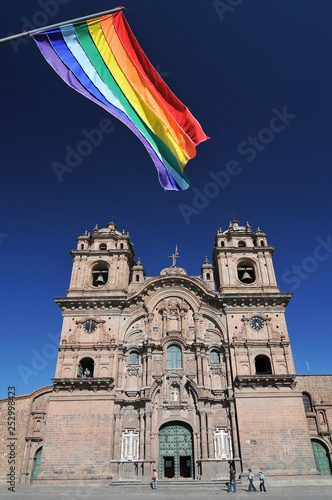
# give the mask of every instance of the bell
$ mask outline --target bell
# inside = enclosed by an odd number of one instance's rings
[[[245,283],[250,283],[252,282],[252,278],[248,272],[248,271],[245,270],[243,274],[242,279],[241,281]]]
[[[104,280],[102,274],[100,273],[96,280],[96,284],[102,284],[100,285],[104,284]]]

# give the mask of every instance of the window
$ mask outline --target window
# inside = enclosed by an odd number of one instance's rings
[[[107,250],[107,245],[104,243],[103,243],[99,245],[99,249],[102,250]]]
[[[238,243],[238,247],[246,247],[246,245],[245,241],[239,241]]]
[[[172,345],[167,348],[167,368],[170,369],[181,369],[182,367],[182,355],[180,347],[176,345]]]
[[[259,355],[255,357],[255,362],[256,374],[259,375],[268,374],[272,374],[272,371],[270,359],[266,356],[264,355]]]
[[[136,274],[136,282],[139,282],[140,278],[139,274]]]
[[[210,280],[210,273],[207,273],[206,275],[206,279],[209,280]]]
[[[260,244],[263,248],[264,244],[264,242],[265,241],[261,240]]]
[[[131,351],[129,355],[129,364],[139,364],[139,356],[138,352],[134,351]]]
[[[311,402],[311,398],[310,398],[309,394],[304,392],[303,394],[302,394],[305,411],[307,414],[307,412],[311,412],[313,411]]]
[[[210,362],[213,363],[220,363],[220,356],[218,351],[214,350],[212,350],[210,354]]]

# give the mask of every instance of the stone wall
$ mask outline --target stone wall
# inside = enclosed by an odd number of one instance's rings
[[[236,391],[236,406],[240,440],[243,472],[247,473],[249,467],[255,472],[262,470],[269,475],[293,475],[317,473],[307,427],[301,392],[290,389],[267,389],[261,388]]]
[[[54,393],[50,399],[47,418],[47,424],[39,474],[36,483],[87,479],[91,480],[106,479],[110,474],[111,441],[113,422],[113,401],[106,391],[96,392],[83,390],[71,393],[64,391]]]
[[[0,400],[0,431],[1,453],[4,458],[0,463],[0,483],[6,483],[10,465],[15,465],[16,482],[26,480],[26,476],[30,476],[33,459],[29,460],[29,453],[35,451],[36,444],[31,447],[27,444],[26,437],[34,435],[37,444],[37,433],[34,434],[32,413],[34,408],[37,409],[45,408],[46,402],[52,389],[51,385],[39,389],[30,394],[15,397],[15,436],[11,436],[16,439],[9,439],[8,426],[8,399],[4,399]],[[8,464],[10,449],[7,445],[11,442],[15,443],[15,464]],[[38,433],[38,437],[42,434],[43,426],[40,426]]]

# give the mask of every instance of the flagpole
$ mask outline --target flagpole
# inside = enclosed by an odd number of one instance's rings
[[[14,35],[1,39],[0,40],[0,44],[8,42],[33,35],[34,34],[55,28],[66,25],[79,22],[88,20],[93,18],[115,13],[121,11],[125,9],[125,7],[119,7],[114,9],[113,9],[95,14],[85,16],[67,21],[58,23],[44,27]]]

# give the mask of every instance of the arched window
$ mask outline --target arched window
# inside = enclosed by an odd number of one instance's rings
[[[213,363],[220,363],[220,356],[218,351],[216,350],[212,350],[210,354],[210,362]]]
[[[220,247],[224,247],[225,246],[224,241],[220,241]]]
[[[139,274],[137,274],[136,277],[136,282],[139,282],[140,278]]]
[[[246,245],[245,241],[239,241],[238,243],[238,247],[246,247]]]
[[[103,243],[99,245],[99,249],[102,250],[107,250],[107,246],[106,243]]]
[[[108,280],[108,267],[106,263],[102,262],[100,262],[93,267],[92,274],[92,283],[94,287],[97,287],[102,286],[106,284]]]
[[[81,250],[84,250],[84,244],[81,244]]]
[[[209,280],[210,280],[210,273],[207,273],[206,275],[206,279]]]
[[[167,348],[167,368],[170,369],[178,369],[182,368],[182,354],[181,349],[178,345],[172,345]]]
[[[263,375],[272,374],[272,371],[270,359],[265,355],[257,355],[255,359],[255,364],[256,374],[259,375]]]
[[[264,242],[265,241],[261,240],[260,244],[263,248],[264,244]]]
[[[310,395],[308,393],[304,392],[303,391],[302,395],[305,411],[305,412],[309,412],[309,413],[313,411],[311,401]]]
[[[237,267],[238,278],[242,283],[246,284],[250,284],[254,282],[256,278],[255,275],[254,265],[249,261],[240,261]]]
[[[83,378],[90,378],[94,376],[94,360],[91,358],[87,357],[82,359],[81,360],[79,364],[78,377]]]
[[[122,243],[120,243],[120,249],[123,249],[124,248],[124,244]]]
[[[139,364],[139,355],[137,351],[131,351],[129,355],[129,364]]]

